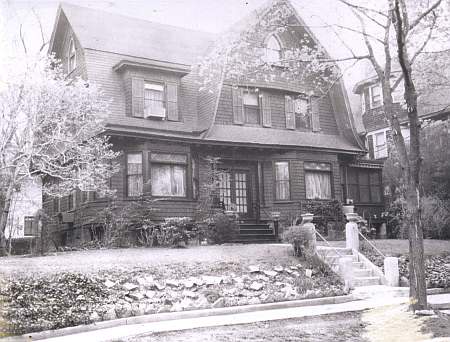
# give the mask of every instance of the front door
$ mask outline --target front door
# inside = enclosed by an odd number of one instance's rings
[[[251,182],[249,170],[223,170],[219,175],[219,193],[220,201],[226,210],[235,210],[239,213],[241,218],[251,218],[253,213],[252,214],[251,193],[250,188]]]

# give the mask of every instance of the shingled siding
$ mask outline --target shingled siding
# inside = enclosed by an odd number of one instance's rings
[[[124,56],[111,53],[88,49],[85,49],[86,62],[88,66],[87,70],[88,78],[92,81],[99,85],[104,93],[105,98],[111,99],[110,110],[111,111],[108,123],[113,124],[142,128],[191,132],[195,127],[197,120],[197,85],[189,75],[182,78],[170,72],[153,71],[134,68],[127,68],[125,72],[117,72],[113,70],[113,66],[123,60],[129,60],[130,56]],[[180,115],[180,121],[176,122],[163,120],[157,120],[131,117],[131,77],[138,76],[150,81],[173,82],[178,84],[178,108]]]
[[[264,89],[264,92],[269,94],[270,98],[270,103],[272,123],[272,128],[281,129],[286,129],[285,100],[285,95],[291,93],[274,89]],[[339,134],[338,128],[329,97],[325,96],[319,100],[319,108],[320,128],[322,133],[326,134],[335,135]],[[233,125],[233,109],[231,85],[224,85],[222,89],[221,95],[215,121],[216,124],[229,125]]]
[[[365,113],[363,113],[362,118],[365,129],[369,132],[383,128],[389,127],[389,123],[387,118],[384,112],[382,106],[374,109],[367,109]],[[400,103],[394,103],[394,108],[399,116],[400,120],[406,119],[407,117],[406,111],[402,109]]]

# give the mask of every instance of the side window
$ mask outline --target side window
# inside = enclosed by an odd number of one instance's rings
[[[68,53],[67,57],[68,73],[71,73],[76,67],[77,60],[76,59],[76,52],[75,43],[73,38],[71,38],[69,45]]]

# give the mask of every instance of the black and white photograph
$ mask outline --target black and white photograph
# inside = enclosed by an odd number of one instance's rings
[[[0,342],[40,341],[55,342],[426,342],[450,342],[450,0],[0,0]]]

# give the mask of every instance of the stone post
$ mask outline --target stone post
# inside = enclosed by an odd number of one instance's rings
[[[315,226],[312,222],[314,215],[310,213],[305,214],[301,215],[302,218],[301,229],[307,232],[308,238],[308,242],[309,246],[308,247],[309,251],[312,255],[316,254],[317,250],[317,246],[316,240],[317,242]]]
[[[385,276],[387,283],[388,286],[398,287],[399,285],[399,271],[398,258],[394,257],[386,257],[384,260],[384,270]]]
[[[359,249],[359,238],[357,222],[358,218],[358,214],[354,213],[347,213],[346,216],[348,221],[346,224],[346,248],[354,249],[354,250],[358,251]]]
[[[343,257],[339,259],[339,271],[341,275],[344,280],[345,288],[349,290],[354,288],[353,283],[353,267],[352,263],[353,261],[352,257]]]

